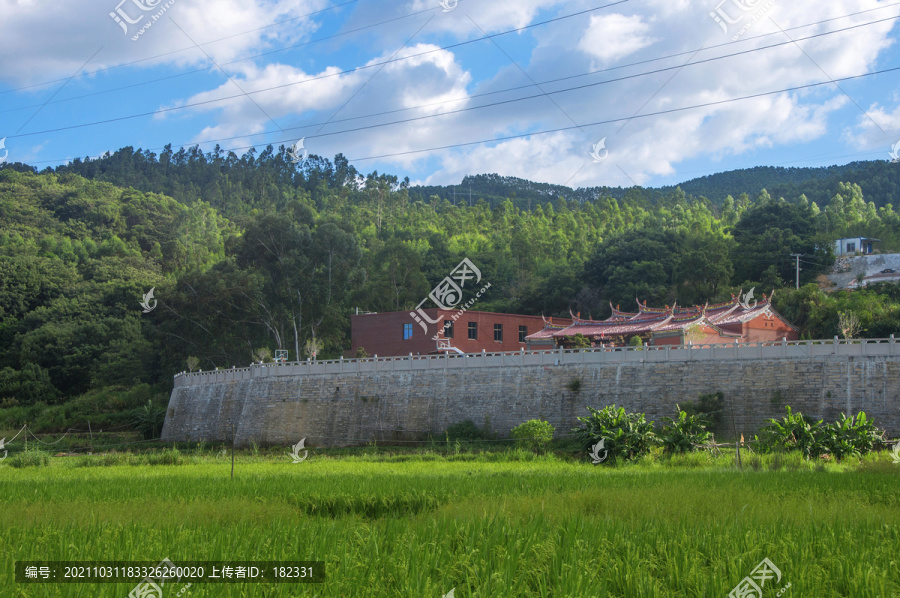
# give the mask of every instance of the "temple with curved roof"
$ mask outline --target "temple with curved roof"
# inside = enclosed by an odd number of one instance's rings
[[[646,345],[666,345],[761,342],[799,339],[799,330],[775,310],[771,303],[772,297],[763,294],[762,301],[752,301],[752,291],[742,300],[732,295],[731,302],[702,306],[653,308],[637,300],[638,312],[622,312],[618,306],[611,306],[612,314],[605,320],[583,319],[572,313],[572,324],[562,327],[549,324],[542,330],[526,337],[529,348],[571,346],[575,336],[580,335],[590,341],[592,346],[625,346],[636,336]]]

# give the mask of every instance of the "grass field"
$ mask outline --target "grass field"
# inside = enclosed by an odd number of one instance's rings
[[[617,466],[511,451],[481,454],[367,454],[364,449],[316,453],[297,465],[283,454],[239,454],[233,481],[229,456],[214,452],[146,455],[101,455],[51,458],[48,466],[12,467],[11,458],[0,464],[0,596],[126,597],[135,584],[16,584],[13,573],[16,560],[132,560],[136,561],[261,560],[324,560],[328,579],[322,584],[196,584],[165,588],[165,597],[236,596],[287,597],[311,596],[440,598],[455,587],[455,597],[724,597],[766,557],[781,570],[782,579],[765,584],[763,596],[884,598],[900,596],[900,469],[886,453],[843,464],[808,464],[795,455],[762,458],[745,454],[743,471],[734,470],[733,454],[714,459],[703,454]]]

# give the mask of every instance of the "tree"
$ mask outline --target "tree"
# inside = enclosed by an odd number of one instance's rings
[[[794,260],[789,256],[793,253],[803,254],[807,263],[800,273],[801,283],[811,282],[833,264],[832,244],[816,229],[812,212],[809,206],[790,204],[781,200],[768,200],[754,205],[742,214],[734,229],[735,247],[731,250],[734,267],[734,280],[739,283],[745,281],[762,281],[765,269],[772,267],[780,280],[794,280]]]
[[[254,362],[266,363],[271,362],[272,353],[270,349],[265,347],[261,347],[256,349],[252,354]]]
[[[717,233],[705,233],[689,237],[686,241],[684,249],[678,257],[674,273],[674,281],[678,286],[678,302],[683,305],[703,304],[707,301],[713,301],[717,299],[721,290],[728,286],[734,273],[730,252],[732,243]]]
[[[569,348],[574,349],[586,348],[590,348],[592,345],[591,341],[580,333],[578,333],[571,337],[567,337],[566,339],[570,344]]]
[[[859,319],[855,313],[851,311],[841,311],[839,314],[839,327],[845,339],[851,339],[856,337],[860,331],[860,324]]]
[[[673,281],[678,258],[684,247],[684,234],[668,230],[636,229],[607,240],[600,245],[585,265],[584,278],[589,287],[599,288],[605,299],[615,304],[631,304],[636,298],[651,303],[659,304],[672,301],[674,297]]]
[[[511,435],[516,441],[517,445],[523,448],[528,448],[537,452],[545,450],[548,445],[552,441],[555,430],[554,426],[548,422],[537,419],[532,419],[517,426],[511,431]]]
[[[425,297],[429,290],[428,283],[422,270],[422,262],[418,254],[412,246],[397,239],[390,239],[382,248],[372,255],[367,268],[369,275],[368,283],[359,293],[361,298],[366,301],[366,308],[376,311],[397,311],[412,308]]]
[[[315,360],[318,353],[321,349],[321,342],[314,337],[308,339],[305,345],[305,351],[308,357]]]
[[[704,340],[705,336],[700,325],[698,324],[694,324],[684,329],[684,344],[697,344]]]

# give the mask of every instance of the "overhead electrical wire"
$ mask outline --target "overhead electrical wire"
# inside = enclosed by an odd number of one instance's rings
[[[710,107],[755,98],[828,85],[838,82],[853,80],[872,76],[900,71],[900,67],[897,67],[816,83],[798,86],[733,98],[638,115],[583,124],[579,127],[572,126],[500,137],[484,140],[461,143],[409,151],[358,158],[352,158],[351,161],[360,161],[407,155],[426,152],[508,140],[565,131],[573,129],[615,123],[640,118],[645,118],[680,112],[700,108]],[[256,146],[246,146],[247,148]]]
[[[852,25],[841,29],[818,33],[798,39],[745,50],[715,57],[683,65],[663,68],[587,84],[486,104],[468,107],[456,110],[398,120],[309,136],[310,139],[405,123],[491,107],[511,103],[540,98],[552,94],[564,93],[641,77],[690,66],[694,66],[769,49],[847,31],[888,21],[900,19],[900,15],[861,24]],[[31,133],[9,136],[10,138],[29,136],[104,124],[159,114],[165,112],[193,107],[209,103],[244,97],[243,95],[236,95],[182,106],[158,110],[150,112],[64,127]],[[535,85],[527,85],[514,88],[478,94],[457,100],[447,100],[442,102],[404,109],[409,110],[468,99],[501,93],[531,87]],[[337,119],[331,122],[342,122],[397,112],[398,110],[384,112],[343,119]],[[543,82],[539,85],[595,74],[603,71],[596,71],[591,73],[581,74]],[[295,130],[315,126],[321,123],[311,123],[287,128],[283,131]],[[279,88],[285,86],[279,86],[250,92],[254,94]],[[222,139],[206,140],[204,144],[235,139],[231,138]],[[247,149],[253,145],[233,149]],[[269,134],[275,132],[267,132],[254,135]],[[808,27],[814,24],[808,24],[800,27]],[[606,122],[619,122],[620,119]],[[304,82],[297,82],[289,85],[299,84]],[[625,67],[614,67],[610,70]],[[590,124],[582,126],[594,126]],[[282,140],[288,142],[293,140]],[[878,72],[887,72],[891,70]]]
[[[170,80],[208,71],[210,67],[204,67],[179,73],[104,90],[52,101],[48,105],[63,103],[107,94]],[[359,28],[320,38],[290,47],[294,48],[347,35],[412,16],[428,12],[435,9],[427,9]],[[223,64],[222,67],[277,52],[288,51],[283,49],[238,60]],[[4,109],[0,113],[18,111],[41,106],[40,104]],[[119,66],[125,66],[148,60],[148,58]],[[1,94],[17,90],[0,91]],[[197,44],[201,47],[206,44]],[[100,72],[105,69],[91,72]]]
[[[197,46],[188,47],[159,54],[124,63],[117,64],[92,71],[79,73],[75,77],[50,80],[26,86],[0,91],[0,95],[13,92],[25,90],[61,82],[76,78],[105,72],[141,63],[192,50]],[[273,27],[359,2],[359,0],[349,0],[349,1],[278,22],[272,24],[241,32],[199,44],[201,46],[209,45],[265,29]],[[287,49],[321,41],[349,33],[377,26],[397,19],[385,21],[351,31],[318,40],[312,40],[299,45],[286,48]],[[404,18],[434,10],[434,8],[407,14],[399,18]],[[208,70],[205,68],[190,72],[199,72]]]
[[[842,29],[821,33],[798,39],[706,59],[685,65],[673,66],[579,86],[546,92],[462,109],[363,127],[317,135],[311,135],[306,138],[313,139],[319,137],[402,123],[480,109],[514,102],[540,98],[550,95],[583,89],[678,69],[786,45],[791,45],[796,42],[839,33],[860,27],[871,25],[886,21],[900,19],[900,15],[876,21],[847,27]],[[292,127],[283,128],[281,132],[290,131],[336,123],[362,119],[426,108],[509,92],[587,76],[679,56],[686,53],[679,53],[668,56],[600,70],[548,80],[542,82],[476,94],[460,98],[430,103],[412,107],[331,120],[327,123],[309,123]],[[201,143],[205,144],[257,136],[274,134],[278,131],[267,131],[261,133],[206,140]]]
[[[624,65],[621,65],[548,81],[538,84],[542,84],[601,73],[696,53],[702,50],[709,50],[781,34],[781,32],[772,32],[755,36],[747,37],[735,42],[727,42],[700,48],[700,49],[681,52],[661,57],[647,59]],[[221,66],[227,66],[248,60],[300,47],[321,41],[325,41],[406,18],[431,11],[436,9],[426,9],[365,26],[291,46],[261,54],[253,55],[222,64]],[[92,93],[52,101],[47,104],[62,103],[115,92],[140,86],[207,71],[208,67],[177,74]],[[882,10],[900,5],[900,1],[896,3],[856,12],[815,22],[784,29],[784,32],[794,31],[871,12]],[[181,52],[194,48],[184,49],[144,58],[139,60],[92,71],[86,74],[93,74],[167,56],[174,53]],[[200,44],[202,46],[206,45],[269,27],[275,26],[271,25]],[[0,94],[27,89],[63,80],[55,80],[30,86],[1,91]],[[30,105],[2,110],[0,113],[16,111],[40,106],[42,105]],[[535,85],[531,84],[483,94],[499,93],[506,91],[527,88]],[[387,113],[425,107],[431,104],[388,112]],[[337,6],[338,7],[358,1],[354,0]],[[308,14],[291,20],[295,20],[315,13]],[[277,22],[275,25],[280,24],[288,21]],[[254,135],[260,135],[271,133],[267,132]],[[515,29],[505,33],[516,32]],[[328,9],[324,9],[316,12],[323,12]],[[481,41],[482,38],[473,41]]]
[[[329,78],[387,65],[395,62],[399,62],[475,43],[497,37],[519,32],[582,15],[629,2],[632,0],[618,0],[612,3],[545,20],[520,27],[460,42],[399,58],[358,66],[353,68],[306,79],[296,82],[253,91],[243,94],[217,99],[206,103],[244,97],[246,95],[259,93]],[[313,42],[304,42],[306,43],[248,57],[219,65],[222,68],[236,63],[285,51],[306,45]],[[209,67],[205,67],[185,74],[207,71]],[[420,12],[429,12],[435,9],[428,9]],[[171,76],[171,78],[177,77],[183,74]],[[165,77],[154,81],[165,80]],[[125,87],[110,91],[129,88]]]
[[[239,94],[168,108],[107,120],[29,133],[8,136],[10,139],[84,127],[155,115],[235,99],[239,99],[252,95],[307,83],[373,68],[407,60],[473,43],[566,19],[631,1],[632,0],[618,0],[617,2],[524,26],[519,28],[485,36],[478,38],[414,54],[360,66],[349,69],[285,84],[270,87]]]
[[[346,133],[404,123],[427,118],[434,118],[462,112],[481,109],[504,104],[543,97],[547,95],[574,91],[586,88],[654,74],[677,68],[684,68],[683,67],[669,67],[641,73],[634,74],[614,79],[591,83],[564,89],[550,91],[532,95],[483,105],[468,107],[459,110],[444,112],[437,114],[423,116],[360,127],[310,136],[312,138]],[[898,19],[900,16],[896,16],[865,23],[853,25],[836,30],[819,33],[787,42],[783,42],[746,50],[725,55],[714,57],[686,65],[684,66],[690,66],[697,65],[751,53],[785,45],[792,44],[797,42],[842,32]],[[74,125],[32,133],[17,135],[20,137],[41,134],[91,126],[96,126],[102,124],[157,114],[168,111],[188,108],[213,102],[224,101],[230,99],[241,99],[244,95],[237,95],[213,100],[145,113],[90,123],[86,123],[78,125]],[[517,87],[478,94],[454,100],[447,100],[442,102],[426,104],[421,106],[370,114],[342,119],[337,119],[331,122],[343,122],[409,110],[413,110],[440,104],[450,103],[458,101],[469,100],[476,97],[482,97],[532,87],[536,85],[525,85]],[[662,60],[684,54],[685,53],[677,53],[669,56],[645,60],[627,65],[623,65],[561,78],[543,82],[538,85],[587,76],[655,61]],[[833,21],[853,16],[861,13],[852,13],[852,14],[803,25],[788,29],[792,30],[809,27],[829,21]],[[533,24],[526,27],[531,27],[550,22],[593,11],[604,7],[598,7],[584,11]],[[531,133],[492,139],[473,143],[486,143],[492,141],[500,141],[513,138],[522,137],[526,137],[535,134],[540,134],[552,131],[545,131],[541,132]],[[746,99],[760,95],[769,95],[773,93],[782,93],[786,90],[781,90],[776,92],[771,92],[722,101],[737,101],[741,99]],[[840,80],[843,80],[862,77],[886,72],[890,72],[897,69],[888,69],[874,73],[869,73]],[[200,143],[206,144],[234,139],[234,137],[220,139],[206,140]],[[287,85],[281,85],[270,88],[252,91],[253,94],[280,88]],[[473,41],[480,41],[486,38],[505,34],[510,32],[503,32],[462,43],[470,43]],[[317,125],[313,123],[285,129],[286,130],[295,130]],[[363,160],[396,155],[403,155],[404,153],[398,154],[390,154],[357,159]],[[592,123],[582,126],[593,126],[597,124],[605,124],[611,122],[618,122],[622,119],[609,120],[601,123]],[[460,147],[466,145],[471,145],[473,142],[462,144],[456,144],[449,146],[444,146],[436,149],[443,149],[449,147]],[[814,86],[826,84],[826,83],[813,84],[794,88],[789,88],[789,90],[801,89]],[[245,149],[264,144],[256,144],[258,145],[244,146],[237,148],[232,148],[231,152],[237,149]],[[664,111],[662,112],[639,116],[641,117],[664,114],[672,111]],[[424,149],[406,153],[418,153],[426,151],[434,151],[431,149]],[[730,42],[716,46],[712,46],[708,49],[729,45],[735,42]],[[295,82],[288,85],[295,85],[309,81],[308,79],[300,82]],[[715,103],[698,105],[694,107],[701,107],[717,104]],[[551,132],[570,129],[571,127],[556,129]],[[251,136],[275,133],[273,132],[254,134]],[[49,160],[35,163],[48,163],[56,161]],[[685,110],[693,107],[683,107],[677,110]],[[766,34],[758,37],[764,37],[774,34]],[[869,12],[876,9],[871,9],[868,11],[859,11],[862,12]],[[411,57],[405,57],[397,60],[407,59]],[[294,140],[285,140],[282,142],[289,142]],[[461,44],[455,44],[447,48]],[[628,0],[621,0],[624,2],[630,1]],[[238,138],[246,137],[245,135]]]
[[[703,64],[785,45],[792,45],[797,41],[803,41],[821,36],[841,32],[835,31],[771,45],[707,59],[683,65],[678,65],[597,82],[516,98],[434,114],[365,126],[327,133],[311,135],[306,138],[311,139],[380,127],[434,118],[512,103],[534,99],[556,94],[565,93],[641,77]],[[286,131],[309,127],[310,125],[283,129]],[[885,20],[898,20],[899,16]]]

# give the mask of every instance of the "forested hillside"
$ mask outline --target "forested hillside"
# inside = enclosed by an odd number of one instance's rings
[[[882,238],[885,248],[900,248],[900,218],[891,205],[869,201],[862,188],[882,185],[885,165],[859,166],[873,176],[859,184],[809,185],[808,191],[828,199],[826,206],[811,200],[800,183],[784,198],[763,189],[726,196],[720,203],[686,194],[682,189],[563,193],[566,189],[490,175],[472,177],[472,201],[452,201],[384,174],[361,175],[340,155],[333,161],[312,156],[297,167],[279,149],[241,156],[191,149],[154,154],[125,148],[112,155],[37,173],[22,164],[0,167],[0,425],[36,417],[44,405],[63,405],[42,421],[48,429],[81,416],[83,408],[66,411],[67,405],[90,405],[99,412],[132,409],[150,399],[163,403],[174,373],[184,370],[191,355],[202,369],[239,366],[278,348],[305,359],[311,342],[320,345],[319,357],[336,357],[349,347],[349,316],[357,307],[371,312],[412,309],[465,256],[478,265],[491,288],[474,309],[565,316],[570,310],[605,318],[611,302],[628,310],[637,296],[651,304],[690,304],[721,300],[756,285],[759,294],[777,289],[776,305],[811,338],[838,335],[838,311],[852,311],[859,316],[862,334],[882,337],[898,329],[898,300],[892,288],[829,296],[811,285],[793,292],[794,253],[802,253],[801,284],[811,283],[832,264],[831,240],[850,233]],[[159,305],[145,314],[139,302],[152,287]]]
[[[888,161],[852,162],[848,165],[811,168],[759,167],[720,173],[688,181],[680,185],[686,193],[707,197],[719,206],[729,194],[736,196],[741,193],[755,194],[765,187],[774,197],[796,198],[804,194],[810,202],[816,202],[821,209],[827,206],[841,183],[851,183],[859,186],[867,200],[873,202],[879,208],[889,204],[896,205],[900,199],[900,174],[896,165]]]
[[[823,209],[829,204],[841,183],[853,183],[860,187],[867,201],[872,201],[877,208],[891,204],[896,205],[900,197],[900,174],[895,164],[884,161],[850,163],[846,165],[817,168],[762,167],[719,173],[687,181],[678,186],[693,201],[708,201],[721,209],[729,196],[733,198],[745,194],[755,198],[764,188],[774,197],[783,197],[789,201],[795,201],[802,195]],[[484,198],[494,205],[510,197],[516,206],[527,210],[541,202],[551,201],[557,197],[587,201],[606,196],[646,206],[655,205],[677,191],[676,187],[650,188],[628,188],[597,187],[573,189],[566,187],[495,175],[465,176],[459,185],[412,187],[410,193],[423,198],[435,196],[457,203],[468,203],[471,197]]]

